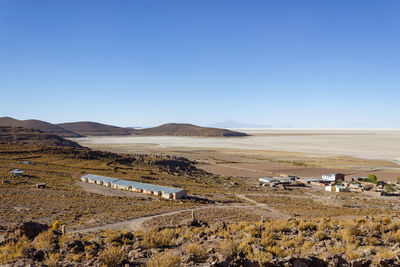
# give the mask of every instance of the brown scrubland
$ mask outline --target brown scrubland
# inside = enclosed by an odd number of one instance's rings
[[[149,151],[139,154],[119,154],[80,147],[69,147],[57,144],[22,144],[13,140],[0,143],[0,264],[15,266],[146,266],[394,266],[400,264],[398,257],[400,250],[400,207],[397,197],[377,197],[361,193],[332,193],[316,187],[288,188],[260,187],[255,178],[264,175],[311,173],[317,176],[321,173],[340,170],[349,176],[361,173],[376,173],[380,178],[384,174],[392,174],[394,178],[397,173],[388,162],[344,157],[306,157],[298,153],[265,152],[254,154],[213,151],[202,151],[170,150],[170,155]],[[161,198],[89,184],[82,184],[79,177],[89,173],[148,183],[182,188],[188,191],[189,198],[175,201],[165,200]],[[21,176],[12,176],[9,171],[21,168],[25,173]],[[373,172],[375,163],[387,168]],[[45,183],[47,187],[40,189],[35,186],[39,183]],[[66,233],[62,232],[61,224],[66,226]]]

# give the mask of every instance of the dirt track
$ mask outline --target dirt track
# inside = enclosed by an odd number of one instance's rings
[[[265,204],[256,202],[256,201],[247,197],[243,195],[237,194],[236,196],[246,201],[253,203],[255,205],[231,205],[209,206],[204,206],[176,211],[169,212],[148,216],[120,222],[82,229],[80,230],[71,231],[71,233],[84,233],[103,230],[109,229],[116,230],[129,230],[133,231],[141,229],[144,222],[156,218],[170,215],[174,215],[185,212],[190,211],[194,211],[203,209],[218,208],[222,209],[227,208],[253,208],[258,206],[269,209],[265,215],[270,217],[281,218],[288,218],[287,214],[283,214]]]

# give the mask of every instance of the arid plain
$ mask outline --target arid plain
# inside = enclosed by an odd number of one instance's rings
[[[72,140],[88,147],[120,153],[162,153],[183,156],[199,162],[199,167],[216,174],[257,178],[264,175],[284,173],[306,177],[318,177],[327,172],[342,172],[347,175],[364,176],[374,172],[381,180],[396,180],[400,173],[400,129],[308,129],[239,129],[252,136],[236,138],[186,137],[156,136],[99,137],[76,138]]]

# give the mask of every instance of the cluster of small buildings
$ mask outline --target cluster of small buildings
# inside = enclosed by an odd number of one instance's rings
[[[321,179],[317,179],[301,178],[296,176],[284,175],[277,176],[271,177],[263,177],[259,178],[260,185],[274,187],[279,185],[292,186],[316,185],[322,185],[324,186],[332,184],[340,183],[344,181],[344,174],[335,173],[333,174],[328,174],[322,175]]]
[[[325,186],[325,191],[334,192],[350,192],[350,188],[342,184],[333,184]]]
[[[179,199],[183,198],[187,196],[187,191],[182,189],[143,183],[125,180],[115,178],[96,175],[88,174],[81,177],[81,180],[85,182],[102,185],[113,188],[118,189],[141,193],[158,196],[168,199]]]
[[[359,192],[370,191],[370,194],[375,194],[383,196],[400,196],[400,186],[393,184],[387,184],[383,181],[379,181],[375,184],[368,182],[368,177],[352,177],[351,181],[347,182],[345,180],[345,175],[340,173],[334,173],[322,175],[320,179],[310,178],[300,178],[295,176],[283,175],[271,177],[263,177],[259,178],[260,185],[265,186],[269,186],[273,187],[280,186],[284,187],[293,186],[297,186],[314,185],[323,187],[325,191],[334,192]],[[386,190],[385,186],[390,186],[391,190],[390,191]]]
[[[299,177],[281,174],[280,176],[268,177],[263,177],[259,178],[259,181],[260,185],[267,186],[275,187],[280,186],[303,186],[297,181],[299,178]]]
[[[321,179],[315,179],[301,178],[300,181],[306,184],[318,185],[322,185],[324,186],[329,185],[332,183],[336,184],[341,183],[345,181],[345,175],[340,173],[334,173],[330,174],[326,174],[322,175]]]

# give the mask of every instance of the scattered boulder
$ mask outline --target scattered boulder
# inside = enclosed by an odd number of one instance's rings
[[[45,231],[49,229],[48,225],[39,223],[38,222],[28,221],[29,222],[18,223],[12,224],[7,228],[5,236],[5,239],[16,239],[23,236],[24,235],[30,239],[31,240],[33,240],[36,236]]]
[[[353,267],[369,267],[371,265],[372,261],[368,259],[360,258],[362,259],[357,259],[350,262],[350,266]]]
[[[200,220],[196,219],[192,219],[186,223],[186,226],[191,227],[207,227],[209,226],[207,222],[205,221]]]
[[[45,251],[41,250],[36,250],[36,249],[32,247],[23,251],[23,254],[24,258],[30,259],[34,261],[39,261],[39,262],[44,260],[45,255]]]
[[[79,240],[74,240],[74,241],[66,243],[65,246],[67,251],[71,253],[77,254],[83,252],[84,252],[85,248],[83,242]]]

